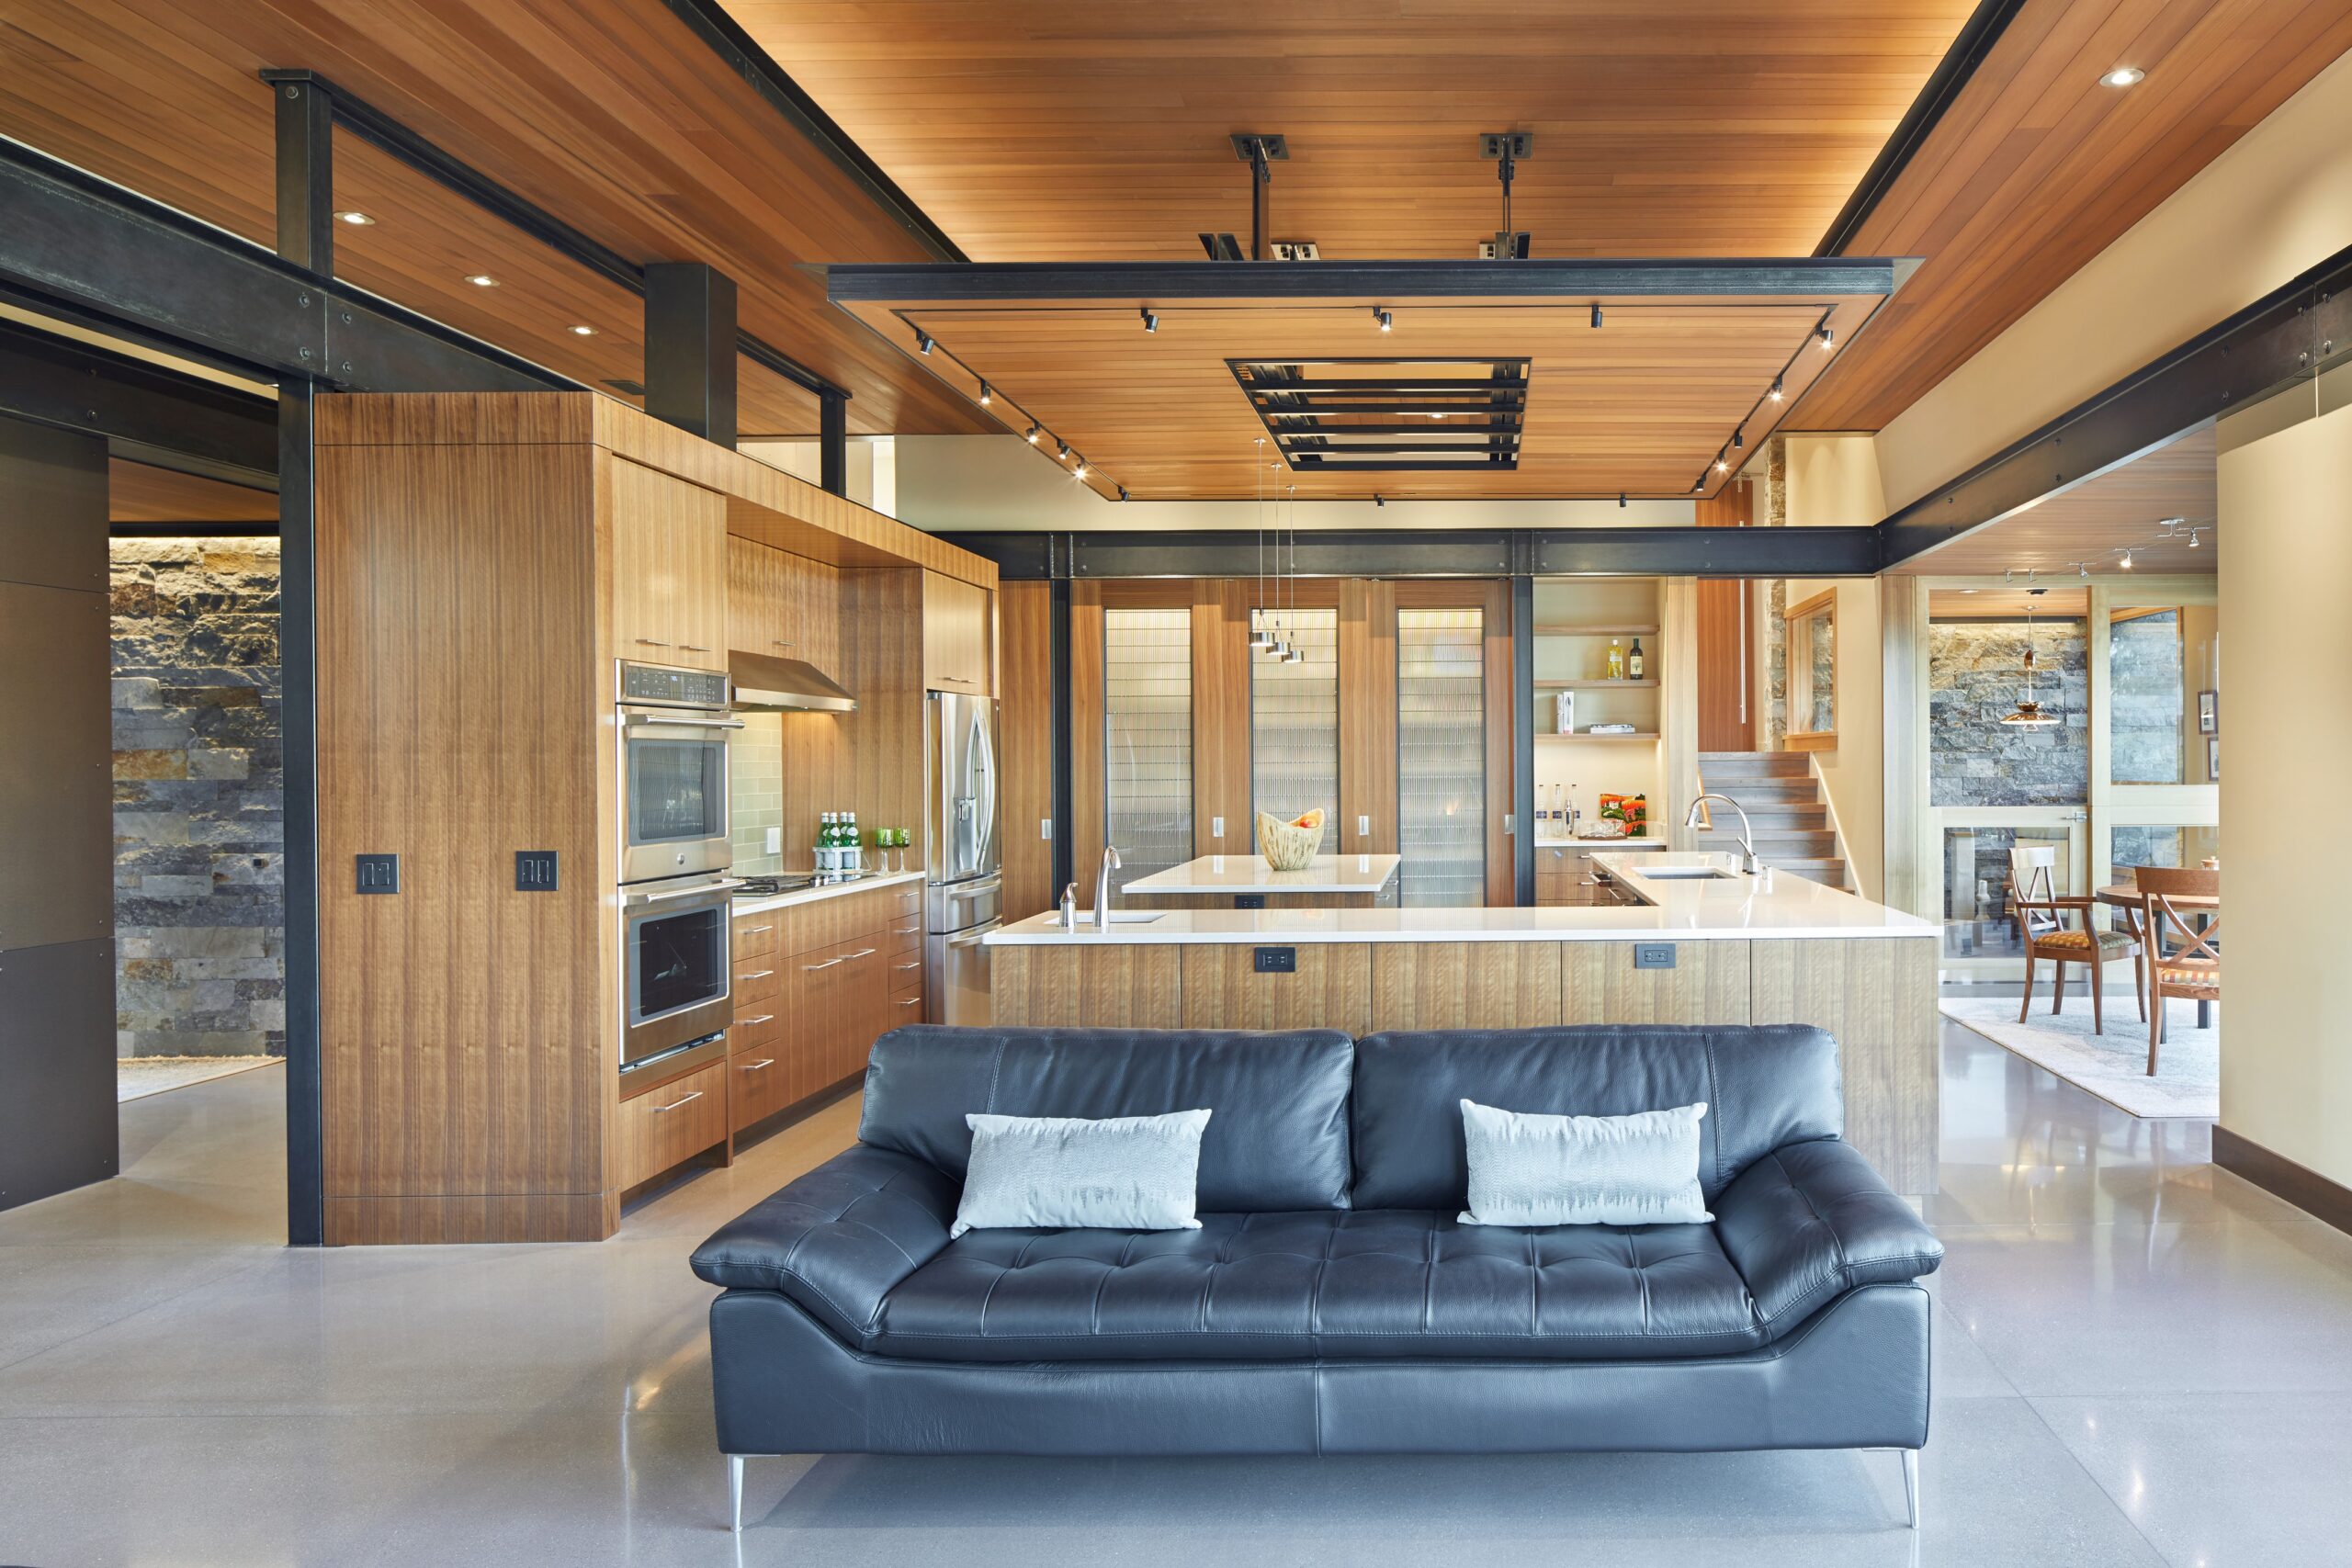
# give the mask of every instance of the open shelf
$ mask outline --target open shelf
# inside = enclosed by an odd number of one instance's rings
[[[1540,742],[1628,741],[1657,740],[1661,739],[1659,732],[1613,733],[1597,735],[1579,731],[1574,734],[1537,733],[1533,738]]]
[[[1657,636],[1661,628],[1656,624],[1591,625],[1588,624],[1546,626],[1538,624],[1533,632],[1538,637],[1589,637]]]
[[[1604,690],[1656,688],[1660,684],[1658,679],[1653,676],[1635,679],[1613,679],[1602,678],[1574,680],[1537,680],[1533,683],[1538,689],[1568,690]]]

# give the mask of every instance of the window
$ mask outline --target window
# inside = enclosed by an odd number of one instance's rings
[[[1305,654],[1302,661],[1292,663],[1251,654],[1251,789],[1254,810],[1288,821],[1319,807],[1326,813],[1322,852],[1330,852],[1339,840],[1339,727],[1338,614],[1336,608],[1295,607],[1279,612],[1270,623],[1264,611],[1258,620]],[[1257,842],[1253,815],[1250,841]]]
[[[1191,617],[1189,609],[1109,609],[1104,610],[1104,723],[1106,818],[1109,841],[1120,847],[1123,864],[1113,879],[1117,886],[1193,858],[1193,715]]]
[[[1790,610],[1786,618],[1788,659],[1787,680],[1787,744],[1791,750],[1826,750],[1834,746],[1836,728],[1835,681],[1836,666],[1835,589],[1813,595]]]
[[[1480,609],[1403,609],[1397,611],[1398,900],[1405,905],[1478,906],[1485,902],[1485,738],[1483,613]]]

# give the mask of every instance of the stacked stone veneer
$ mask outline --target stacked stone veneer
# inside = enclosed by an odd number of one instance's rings
[[[282,753],[277,626],[279,563],[276,540],[213,536],[119,539],[111,544],[118,1048],[122,1056],[283,1055],[285,1047]]]

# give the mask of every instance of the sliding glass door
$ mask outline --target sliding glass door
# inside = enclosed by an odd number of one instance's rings
[[[1399,609],[1397,613],[1397,778],[1399,902],[1408,905],[1480,906],[1486,899],[1485,624],[1481,607]]]
[[[1192,613],[1188,608],[1107,608],[1103,613],[1103,728],[1107,840],[1121,851],[1122,868],[1113,875],[1117,886],[1193,858],[1193,777]]]

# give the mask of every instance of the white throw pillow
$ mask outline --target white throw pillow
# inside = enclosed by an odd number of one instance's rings
[[[1469,1209],[1458,1218],[1464,1224],[1534,1227],[1570,1224],[1628,1225],[1712,1223],[1698,1178],[1704,1103],[1621,1116],[1585,1116],[1520,1113],[1479,1105],[1464,1098],[1461,1102],[1467,1157]]]
[[[1161,1230],[1202,1228],[1194,1216],[1200,1145],[1212,1111],[1195,1110],[1158,1115],[1101,1119],[1027,1118],[974,1112],[965,1118],[974,1134],[967,1171],[951,1237],[975,1228],[1084,1228]]]

